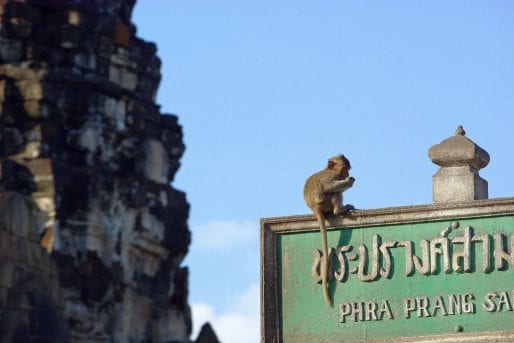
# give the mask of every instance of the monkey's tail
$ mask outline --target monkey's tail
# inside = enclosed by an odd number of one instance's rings
[[[320,230],[322,238],[322,244],[323,254],[321,262],[320,274],[321,274],[323,294],[325,301],[328,306],[332,306],[332,301],[329,293],[328,284],[329,262],[329,258],[327,236],[327,232],[325,223],[325,219],[323,213],[316,211],[316,217],[318,221],[320,226]]]

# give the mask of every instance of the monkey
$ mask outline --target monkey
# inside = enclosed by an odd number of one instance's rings
[[[350,161],[343,155],[338,155],[329,159],[326,169],[312,175],[306,180],[304,188],[304,198],[307,205],[313,212],[316,218],[319,223],[322,240],[323,257],[321,263],[321,274],[323,295],[328,306],[333,305],[328,291],[328,281],[329,259],[326,225],[325,222],[325,213],[331,212],[335,215],[341,214],[353,209],[353,205],[347,205],[343,206],[343,192],[352,187],[355,180],[353,177],[349,177]]]

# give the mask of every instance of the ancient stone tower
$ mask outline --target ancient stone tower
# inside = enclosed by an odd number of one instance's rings
[[[0,341],[66,341],[71,340],[129,342],[188,342],[191,331],[190,311],[187,302],[187,272],[180,264],[188,249],[190,234],[187,226],[188,206],[184,194],[170,187],[184,149],[181,130],[175,116],[160,113],[155,97],[160,78],[160,64],[155,45],[137,38],[130,17],[135,0],[2,0],[0,4],[0,156],[2,163],[0,210]]]

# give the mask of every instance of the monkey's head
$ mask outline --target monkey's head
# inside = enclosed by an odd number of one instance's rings
[[[349,160],[343,155],[341,154],[333,157],[328,160],[327,169],[327,170],[331,170],[335,171],[340,174],[341,174],[342,178],[344,179],[348,178],[349,174],[349,170],[351,167]]]

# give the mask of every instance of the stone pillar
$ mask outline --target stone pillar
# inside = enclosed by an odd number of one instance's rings
[[[461,125],[456,131],[454,136],[447,139],[429,149],[429,158],[440,167],[439,171],[433,176],[433,203],[449,203],[466,202],[488,198],[488,185],[487,181],[479,176],[479,170],[487,166],[490,160],[489,154],[487,152],[465,136],[465,132]]]
[[[0,207],[0,342],[42,341],[49,342],[190,342],[191,312],[187,302],[188,270],[181,266],[191,239],[187,223],[189,208],[185,194],[171,186],[185,148],[177,116],[161,113],[155,99],[161,75],[155,44],[141,40],[130,17],[135,0],[109,0],[87,1],[65,0],[0,0],[0,163],[2,170],[0,189],[14,195],[4,199],[5,207]],[[27,221],[25,213],[32,213],[35,206],[45,215],[44,227],[19,230]]]

